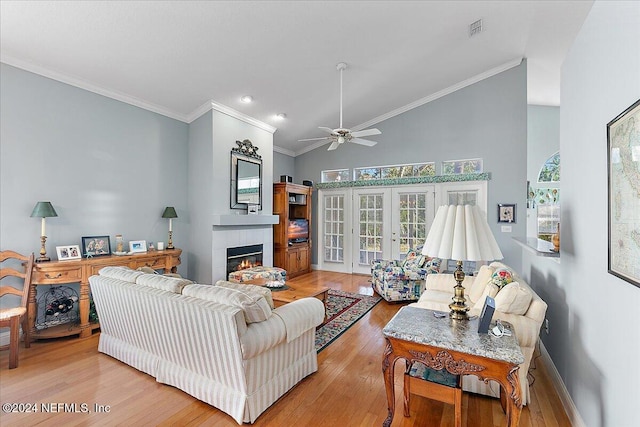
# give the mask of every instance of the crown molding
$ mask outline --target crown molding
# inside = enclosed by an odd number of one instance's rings
[[[277,128],[224,105],[211,100],[210,100],[194,110],[194,111],[187,116],[187,124],[192,122],[210,110],[214,110],[230,116],[244,122],[257,127],[273,134],[277,129]]]
[[[260,121],[223,105],[210,100],[187,115],[179,113],[129,95],[88,82],[78,77],[58,72],[6,55],[0,55],[0,62],[30,72],[100,95],[138,107],[185,123],[190,123],[208,111],[212,109],[223,113],[255,126],[272,134],[278,129]]]
[[[368,121],[351,128],[352,131],[362,130],[388,119],[399,115],[410,110],[418,107],[450,94],[473,84],[522,64],[523,58],[519,57],[465,80],[406,105],[374,118]]]
[[[273,147],[273,151],[282,154],[292,157],[296,157],[296,152],[277,146],[274,145]]]
[[[88,82],[78,77],[58,72],[6,55],[0,55],[0,62],[30,72],[100,95],[119,101],[174,119],[187,123],[187,118],[185,115],[172,111],[160,106],[123,93]]]

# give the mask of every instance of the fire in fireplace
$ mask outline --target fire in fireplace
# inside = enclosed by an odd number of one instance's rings
[[[232,272],[258,266],[262,266],[263,258],[263,247],[262,243],[257,245],[253,245],[229,248],[227,248],[227,277]]]

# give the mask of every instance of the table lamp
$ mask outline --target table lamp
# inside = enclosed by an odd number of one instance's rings
[[[174,249],[174,247],[172,243],[172,219],[178,217],[174,207],[166,207],[162,215],[162,218],[168,218],[169,220],[169,224],[168,243],[166,249]]]
[[[50,202],[41,202],[37,202],[30,216],[33,217],[41,217],[41,243],[40,256],[34,261],[39,262],[43,262],[50,261],[50,258],[46,256],[46,250],[45,246],[46,242],[46,232],[45,217],[56,217],[58,216],[55,210]]]
[[[484,216],[478,207],[474,205],[445,205],[439,207],[423,248],[422,254],[443,259],[457,260],[457,268],[453,275],[457,284],[454,288],[453,302],[449,305],[451,318],[457,320],[468,320],[467,312],[469,308],[466,304],[462,283],[465,277],[462,267],[463,261],[489,261],[502,259],[503,256]]]

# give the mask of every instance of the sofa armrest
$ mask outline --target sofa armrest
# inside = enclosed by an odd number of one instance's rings
[[[285,341],[286,337],[286,328],[281,318],[277,316],[272,316],[264,321],[249,324],[245,333],[240,336],[240,341],[243,359],[246,360],[250,359]]]
[[[325,317],[325,307],[322,301],[316,298],[310,297],[300,299],[284,305],[275,309],[273,313],[283,321],[285,326],[287,342],[291,342],[308,330],[314,328],[322,323]]]

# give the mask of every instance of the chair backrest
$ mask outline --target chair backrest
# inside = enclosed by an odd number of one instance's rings
[[[21,307],[26,307],[30,288],[34,261],[34,255],[32,252],[29,256],[25,256],[13,251],[5,250],[7,251],[0,251],[0,263],[2,266],[0,269],[0,281],[8,277],[16,277],[22,279],[22,289],[19,289],[13,286],[8,285],[4,286],[0,286],[0,297],[7,295],[16,295],[21,297]],[[22,264],[24,271],[20,271],[13,267],[6,266],[5,261],[9,260],[14,260]]]

